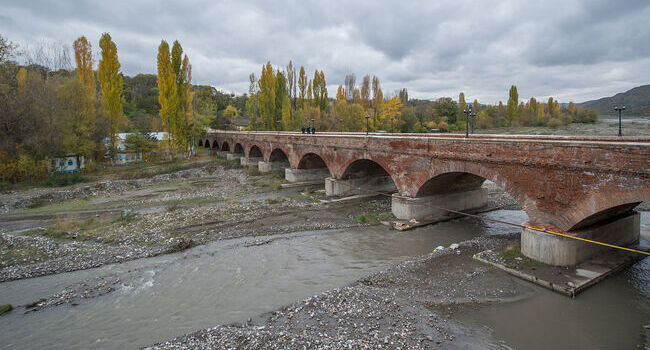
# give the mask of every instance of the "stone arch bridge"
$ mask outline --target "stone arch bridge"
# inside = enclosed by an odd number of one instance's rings
[[[226,155],[230,159],[241,158],[242,164],[257,164],[261,171],[284,170],[287,181],[298,182],[325,180],[327,195],[346,195],[358,193],[359,189],[393,192],[392,211],[398,219],[433,220],[450,215],[434,206],[470,212],[478,210],[487,204],[486,190],[481,187],[486,179],[495,183],[518,202],[529,217],[529,225],[563,231],[575,235],[623,245],[638,241],[640,227],[639,214],[632,210],[641,202],[650,200],[650,138],[616,138],[474,135],[468,139],[460,135],[334,133],[306,134],[287,132],[243,132],[210,130],[202,144],[218,154]],[[600,247],[524,229],[522,233],[522,252],[531,258],[555,265],[573,265],[599,252]]]

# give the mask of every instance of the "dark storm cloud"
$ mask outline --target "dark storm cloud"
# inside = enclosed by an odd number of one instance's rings
[[[355,72],[359,84],[366,73],[380,77],[385,93],[390,94],[403,87],[409,88],[410,96],[421,98],[456,97],[461,90],[470,98],[492,103],[505,98],[510,84],[517,84],[521,98],[555,96],[562,100],[584,100],[608,95],[645,83],[650,75],[650,27],[646,22],[650,15],[650,4],[646,1],[554,1],[534,2],[504,1],[482,2],[458,1],[440,2],[346,1],[310,2],[295,1],[223,2],[201,1],[166,2],[156,1],[0,1],[0,33],[24,46],[42,39],[70,43],[80,35],[86,35],[93,43],[96,51],[100,34],[109,31],[117,44],[123,69],[126,74],[155,73],[156,50],[161,39],[180,40],[192,63],[195,82],[241,93],[246,91],[250,72],[258,74],[262,64],[269,60],[276,66],[284,66],[291,58],[298,66],[304,65],[311,77],[314,69],[323,69],[332,95],[347,73]]]

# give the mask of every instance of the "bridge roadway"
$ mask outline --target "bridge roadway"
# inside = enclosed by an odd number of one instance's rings
[[[231,159],[241,158],[242,164],[258,164],[260,171],[284,171],[286,180],[293,182],[324,180],[327,194],[333,196],[357,194],[359,189],[396,192],[392,200],[392,211],[397,218],[405,220],[435,220],[448,217],[450,213],[435,209],[436,206],[473,213],[487,204],[487,193],[481,186],[486,179],[495,183],[516,200],[528,215],[531,226],[563,231],[576,236],[604,241],[612,244],[625,245],[638,241],[640,229],[639,214],[633,210],[641,202],[650,200],[650,138],[569,136],[504,135],[471,135],[469,139],[457,134],[322,133],[306,134],[291,132],[246,132],[209,130],[201,145]],[[604,248],[524,229],[522,233],[522,252],[531,258],[554,265],[572,265],[587,259]]]

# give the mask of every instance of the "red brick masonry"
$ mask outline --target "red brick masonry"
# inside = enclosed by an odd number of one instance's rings
[[[415,197],[428,180],[436,181],[442,174],[455,173],[471,174],[493,181],[520,203],[533,224],[554,226],[566,231],[583,227],[629,210],[640,202],[650,200],[650,138],[611,138],[475,135],[467,139],[460,135],[398,134],[324,133],[312,135],[288,132],[255,132],[209,131],[207,137],[214,149],[223,149],[225,143],[231,152],[239,143],[247,157],[254,145],[260,149],[264,159],[268,161],[273,150],[280,149],[285,153],[292,169],[299,168],[300,160],[310,152],[322,157],[332,177],[340,178],[351,163],[362,158],[377,162],[392,178],[400,194]]]

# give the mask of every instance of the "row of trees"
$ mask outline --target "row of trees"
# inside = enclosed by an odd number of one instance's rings
[[[356,87],[356,75],[350,74],[346,75],[344,84],[338,86],[335,99],[328,99],[324,71],[315,70],[313,78],[309,79],[302,66],[297,74],[291,60],[285,69],[274,68],[269,61],[264,65],[259,80],[252,73],[249,77],[249,97],[246,106],[250,130],[298,130],[302,127],[313,125],[316,129],[324,131],[365,131],[368,116],[368,130],[373,131],[381,130],[399,132],[430,132],[433,128],[442,132],[464,130],[467,118],[464,111],[470,106],[475,114],[473,127],[482,129],[515,126],[546,126],[555,127],[574,122],[595,122],[598,114],[593,110],[575,106],[572,102],[563,107],[551,97],[545,102],[539,102],[533,97],[526,101],[520,101],[516,86],[511,87],[507,104],[489,105],[481,104],[475,99],[471,102],[466,101],[464,93],[460,93],[457,101],[445,96],[435,101],[421,100],[409,100],[407,88],[397,91],[391,96],[384,96],[378,77],[368,75],[364,76],[360,87]]]

